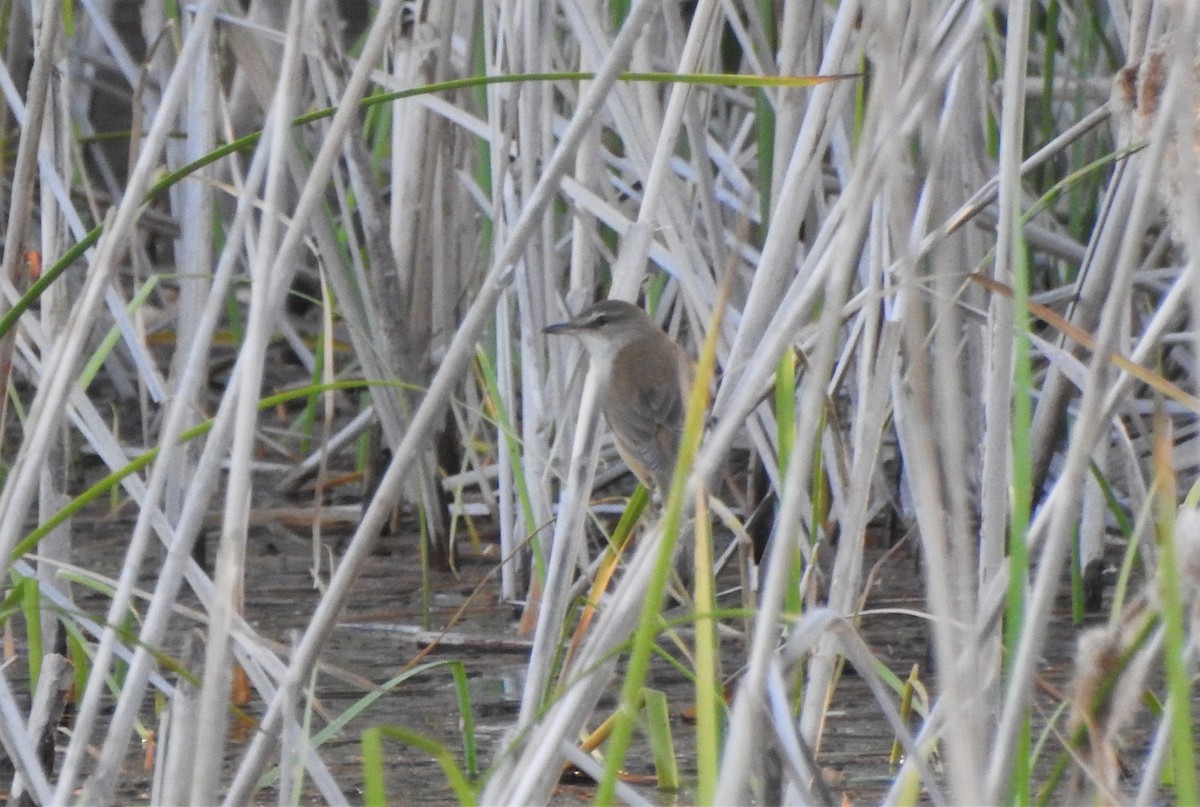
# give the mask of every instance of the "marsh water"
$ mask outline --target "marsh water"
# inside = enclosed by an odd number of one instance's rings
[[[451,630],[459,643],[430,652],[421,662],[455,660],[462,663],[467,675],[480,772],[485,770],[518,712],[527,654],[517,634],[517,609],[498,601],[486,536],[485,555],[464,551],[456,574],[431,572],[423,589],[415,537],[383,536],[374,559],[357,583],[352,601],[322,657],[324,672],[318,677],[314,732],[369,693],[368,683],[379,685],[400,674],[426,646],[413,638],[416,630]],[[463,763],[463,725],[454,680],[444,665],[414,676],[391,688],[324,744],[322,755],[350,801],[362,800],[361,733],[370,726],[398,726],[443,744]],[[313,546],[310,532],[279,523],[256,529],[248,549],[245,617],[264,637],[286,644],[306,625],[318,598],[313,582]],[[889,789],[894,773],[888,762],[893,738],[863,680],[849,671],[838,682],[818,759],[833,796],[857,804],[873,804]],[[860,628],[872,649],[900,679],[925,658],[926,629],[921,619],[899,612],[923,610],[920,573],[911,555],[902,549],[884,557],[884,546],[868,546],[868,568],[882,558]],[[385,746],[388,796],[396,804],[444,804],[455,800],[440,766],[428,753],[393,741]],[[1064,601],[1056,614],[1050,646],[1061,655],[1043,660],[1042,674],[1046,687],[1035,695],[1035,721],[1042,726],[1058,705],[1050,695],[1069,678],[1075,633]],[[693,703],[692,683],[666,663],[656,663],[648,684],[667,693],[679,759],[689,760],[694,727],[683,716]],[[115,572],[131,524],[120,516],[94,520],[95,533],[79,540],[78,550],[92,569]],[[645,745],[634,745],[626,769],[631,781],[652,803],[692,804],[690,792],[668,793],[654,789],[652,759]],[[144,767],[143,749],[131,749],[121,800],[133,803],[148,799],[152,772]],[[588,803],[594,793],[590,781],[566,775],[556,791],[556,803]],[[737,639],[723,643],[723,669],[727,675],[736,672],[743,649]],[[234,731],[228,751],[231,767],[245,751],[246,737]],[[79,599],[89,609],[101,613],[108,603],[100,595],[84,592]],[[349,528],[324,530],[323,543],[332,547]],[[1148,738],[1136,730],[1127,736],[1130,749],[1144,748]],[[276,794],[269,788],[257,792],[256,803],[275,802]],[[324,803],[309,784],[302,797],[305,803]],[[615,703],[616,688],[601,701],[601,715]],[[261,713],[262,703],[250,702],[249,714]],[[153,728],[156,718],[148,709],[144,721]],[[180,620],[177,637],[193,626]],[[152,572],[142,582],[147,589],[154,583]],[[683,770],[686,783],[696,772]],[[162,648],[174,655],[179,646]]]

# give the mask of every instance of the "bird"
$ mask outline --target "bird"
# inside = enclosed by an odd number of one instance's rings
[[[681,441],[687,401],[694,376],[692,361],[682,347],[670,338],[643,309],[625,301],[610,299],[589,306],[572,319],[543,328],[544,334],[572,336],[580,340],[598,377],[602,409],[621,458],[639,480],[651,491],[665,498],[670,489]]]

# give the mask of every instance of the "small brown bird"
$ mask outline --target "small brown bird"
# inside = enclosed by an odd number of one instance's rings
[[[589,307],[571,320],[544,328],[544,333],[572,335],[580,339],[599,378],[602,408],[621,457],[642,483],[665,497],[670,487],[679,450],[687,401],[694,373],[691,361],[682,348],[667,336],[641,308],[621,300],[604,300]]]

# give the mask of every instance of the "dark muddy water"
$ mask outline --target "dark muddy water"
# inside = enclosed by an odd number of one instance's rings
[[[353,599],[322,660],[349,675],[321,674],[318,684],[319,714],[331,717],[341,714],[367,693],[354,676],[380,684],[398,674],[421,648],[400,630],[422,627],[427,616],[430,628],[442,629],[458,616],[451,630],[468,637],[516,640],[516,611],[497,602],[494,584],[478,585],[490,568],[488,559],[464,557],[457,575],[433,573],[427,615],[412,538],[384,537],[381,549],[360,580]],[[462,741],[457,695],[450,671],[441,667],[405,681],[380,698],[325,745],[322,754],[351,801],[362,799],[361,732],[370,726],[399,726],[440,742],[461,757]],[[838,684],[819,760],[829,777],[834,798],[845,796],[858,805],[876,802],[887,790],[892,777],[888,761],[892,738],[863,681],[849,673]],[[287,643],[292,631],[303,629],[317,601],[311,577],[311,539],[290,528],[274,526],[256,531],[249,546],[246,617],[264,637]],[[504,733],[515,719],[522,689],[526,652],[519,648],[478,650],[469,646],[440,650],[423,660],[459,659],[467,670],[481,769],[485,770]],[[440,768],[430,756],[417,749],[390,742],[387,746],[389,796],[398,804],[443,804],[454,800]],[[864,616],[861,629],[875,652],[901,678],[926,655],[924,623],[911,616],[886,614]],[[902,552],[886,560],[868,604],[868,609],[921,609],[920,582],[912,558]],[[680,758],[691,759],[692,727],[679,715],[692,704],[692,684],[664,662],[653,668],[651,685],[667,692]],[[104,536],[80,547],[82,565],[112,572],[123,551],[125,524],[100,521]],[[1062,656],[1043,660],[1045,679],[1061,688],[1069,674],[1076,632],[1064,611],[1056,618],[1051,646]],[[143,749],[132,747],[122,799],[133,803],[148,798],[151,772],[142,770]],[[566,779],[555,796],[558,803],[586,803],[593,794],[589,784]],[[648,777],[654,772],[647,749],[636,746],[630,756],[628,772]],[[662,794],[649,785],[637,786],[651,801],[664,804],[690,804],[690,793]],[[737,670],[743,650],[735,640],[724,644],[724,671]],[[1044,719],[1057,705],[1044,693],[1038,693],[1036,711]],[[83,603],[99,612],[107,604],[96,594],[83,594]],[[235,738],[229,749],[231,764],[245,751],[244,741]],[[1130,748],[1145,748],[1145,733],[1131,732]],[[278,794],[268,788],[256,794],[259,803],[274,802]],[[308,786],[303,802],[322,803],[319,795]],[[867,563],[874,563],[883,550],[871,547]],[[153,714],[146,713],[147,726],[157,724]],[[192,625],[177,623],[179,636]],[[338,534],[326,534],[327,542],[336,542]],[[252,703],[249,710],[256,714],[262,704]]]

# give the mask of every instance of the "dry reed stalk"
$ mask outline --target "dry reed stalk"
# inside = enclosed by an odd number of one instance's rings
[[[505,751],[484,795],[495,800],[548,798],[567,743],[589,718],[647,581],[637,566],[621,581],[580,653],[580,678],[543,712],[556,643],[569,614],[596,479],[593,397],[569,349],[540,339],[541,326],[593,300],[613,265],[611,294],[634,297],[651,268],[647,294],[671,334],[694,346],[713,308],[717,267],[734,266],[736,292],[716,350],[724,373],[698,473],[711,482],[747,432],[782,498],[777,533],[725,753],[722,798],[750,795],[757,731],[769,717],[780,795],[825,798],[810,782],[836,685],[834,654],[850,654],[838,620],[854,619],[866,594],[863,541],[888,501],[881,484],[907,488],[923,551],[941,686],[890,799],[937,738],[949,740],[947,800],[1005,798],[1033,671],[1071,532],[1082,508],[1092,539],[1103,537],[1108,516],[1092,483],[1079,499],[1087,463],[1098,458],[1120,502],[1136,511],[1147,498],[1144,419],[1155,402],[1107,364],[1108,348],[1188,374],[1196,367],[1181,322],[1200,297],[1193,261],[1177,270],[1167,236],[1146,242],[1154,169],[1178,175],[1177,231],[1196,232],[1195,155],[1185,148],[1170,169],[1170,144],[1194,140],[1187,88],[1149,94],[1178,115],[1142,127],[1151,147],[1115,173],[1096,224],[1069,231],[1058,205],[1026,222],[1038,173],[1053,175],[1106,113],[1061,103],[1075,89],[1085,96],[1108,77],[1078,52],[1084,24],[1065,8],[1052,76],[1044,31],[1021,35],[1021,3],[994,32],[974,5],[933,0],[912,8],[783,3],[774,54],[759,4],[703,2],[684,20],[643,2],[619,33],[595,6],[438,3],[386,32],[395,3],[378,15],[350,81],[315,45],[280,32],[259,2],[246,19],[226,17],[234,55],[233,100],[223,105],[203,16],[186,18],[178,54],[165,34],[139,70],[94,2],[83,0],[89,21],[78,41],[107,54],[149,126],[125,191],[102,160],[96,168],[105,190],[84,189],[95,212],[105,193],[121,201],[92,259],[75,320],[24,318],[11,336],[15,377],[39,387],[19,457],[0,497],[0,551],[17,542],[36,487],[42,521],[60,506],[41,469],[61,433],[74,432],[113,470],[129,461],[116,428],[102,422],[98,389],[75,388],[101,303],[106,303],[132,358],[110,359],[104,389],[141,388],[142,436],[161,450],[151,470],[122,482],[139,513],[104,627],[76,613],[53,577],[71,558],[43,543],[45,596],[98,639],[92,673],[57,781],[18,754],[22,775],[39,798],[66,799],[88,771],[88,746],[101,745],[86,797],[111,802],[147,685],[171,691],[152,671],[185,579],[211,618],[198,779],[155,791],[213,798],[223,738],[224,672],[233,653],[269,708],[227,799],[247,800],[277,741],[288,770],[302,765],[327,800],[345,798],[302,732],[300,693],[379,531],[384,506],[397,502],[450,403],[466,459],[445,461],[449,489],[474,485],[501,528],[504,599],[524,591],[522,545],[535,534],[548,546],[548,569],[516,744]],[[297,262],[301,230],[329,282],[354,354],[343,370],[432,382],[425,396],[372,391],[397,456],[292,658],[254,634],[233,610],[258,471],[248,447],[269,438],[256,413],[268,332],[276,324],[310,374],[315,359],[296,328],[276,315]],[[164,204],[179,220],[180,297],[166,314],[176,336],[166,385],[145,342],[142,310],[130,316],[112,278],[135,283],[153,270],[134,221],[155,165],[178,166],[212,150],[215,125],[255,131],[275,87],[285,42],[313,76],[295,95],[314,105],[352,106],[368,79],[392,90],[472,72],[477,43],[488,75],[594,66],[605,74],[595,82],[488,86],[485,103],[450,93],[399,102],[391,109],[391,158],[381,169],[344,108],[335,121],[264,132],[243,178],[233,158],[224,185],[210,176],[175,186]],[[1038,262],[1085,268],[1069,286],[1038,264],[1039,300],[1055,307],[1074,294],[1064,321],[1101,335],[1090,355],[1067,334],[1034,333],[1036,408],[1031,432],[1036,492],[1052,467],[1062,475],[1035,507],[1028,534],[1037,572],[1021,642],[1004,685],[999,661],[1014,426],[1013,303],[962,277],[983,270],[1011,289],[1019,231]],[[811,557],[806,532],[817,447],[842,535],[832,559],[829,610],[793,630],[813,652],[798,733],[785,713],[780,649],[788,551]],[[853,84],[763,91],[776,112],[770,177],[760,177],[752,93],[726,88],[611,81],[616,68],[719,71],[718,26],[725,23],[742,48],[742,69],[790,74],[872,69],[860,99]],[[210,434],[184,447],[177,439],[203,409],[214,334],[235,265],[251,264],[251,325]],[[84,229],[66,183],[94,144],[35,162],[28,135],[16,152],[21,189],[39,184],[47,257]],[[1175,12],[1141,0],[1113,11],[1108,31],[1131,58],[1192,66],[1181,53],[1153,45]],[[802,351],[794,406],[800,425],[780,480],[777,412],[762,401],[782,354]],[[519,436],[521,456],[510,455],[481,411],[481,386],[464,377],[491,325],[498,397]],[[226,489],[222,562],[215,584],[187,558],[229,458],[235,483]],[[153,535],[169,548],[132,652],[113,628],[132,605]],[[88,80],[26,123],[65,132],[65,102],[91,104],[99,58],[86,61]],[[212,281],[214,190],[238,197]],[[303,192],[283,234],[276,204],[261,199],[263,181]],[[15,116],[39,94],[15,88],[17,40],[0,80]],[[119,657],[131,663],[111,719],[102,712],[105,679]],[[328,417],[311,467],[353,440],[354,426],[335,434]],[[0,676],[0,709],[20,727],[19,700]],[[1051,110],[1046,145],[1032,152],[1041,101]],[[999,122],[999,164],[985,141],[991,112]],[[7,226],[5,266],[17,247],[20,215]],[[988,55],[1005,71],[1000,97],[989,83]],[[1147,755],[1148,772],[1164,763],[1165,734]],[[896,483],[883,478],[891,456],[904,467]],[[468,173],[484,149],[491,174]],[[762,245],[745,237],[742,221],[757,224]],[[134,271],[113,268],[128,246]],[[9,213],[32,209],[14,192]],[[327,416],[350,396],[327,396]],[[165,22],[148,15],[146,40]],[[326,341],[326,379],[337,377]],[[312,166],[289,143],[319,155]],[[189,139],[168,145],[174,126]]]
[[[1117,342],[1141,243],[1141,235],[1151,214],[1156,178],[1168,132],[1166,115],[1157,120],[1147,148],[1135,161],[1147,170],[1140,171],[1127,220],[1122,222],[1121,245],[1099,328],[1097,352],[1093,358],[1077,412],[1077,419],[1062,471],[1053,488],[1060,493],[1044,505],[1050,515],[1038,558],[1039,565],[1028,602],[1027,619],[1005,691],[1000,720],[988,766],[985,796],[990,799],[1003,797],[1014,762],[1011,749],[1023,715],[1028,707],[1033,669],[1045,638],[1047,619],[1066,556],[1083,476],[1094,444],[1106,428],[1104,402],[1109,384],[1107,354]]]
[[[412,427],[396,450],[391,466],[380,482],[379,489],[329,586],[289,666],[286,681],[306,677],[347,596],[348,591],[376,539],[384,511],[394,503],[414,451],[420,447],[423,436],[447,405],[447,397],[474,353],[474,346],[498,299],[511,280],[512,264],[551,198],[553,190],[616,77],[634,37],[626,31],[623,48],[618,46],[609,56],[556,149],[504,246],[500,249],[478,293],[447,350],[446,357],[432,379],[428,393],[413,416]],[[235,803],[245,799],[251,791],[274,743],[281,707],[274,699],[250,748],[247,753],[226,798]],[[372,62],[373,52],[366,46],[359,66]],[[373,41],[374,29],[367,45]]]

